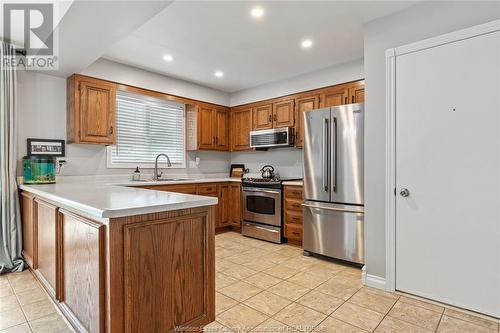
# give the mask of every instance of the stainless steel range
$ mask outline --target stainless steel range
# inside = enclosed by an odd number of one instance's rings
[[[281,243],[283,238],[282,207],[282,179],[274,177],[272,178],[246,178],[242,179],[242,202],[243,212],[242,233],[243,235],[268,241],[276,243]]]

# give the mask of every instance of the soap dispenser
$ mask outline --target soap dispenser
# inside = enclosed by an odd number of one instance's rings
[[[139,181],[140,179],[140,171],[138,166],[137,166],[132,176],[132,180],[135,181]]]

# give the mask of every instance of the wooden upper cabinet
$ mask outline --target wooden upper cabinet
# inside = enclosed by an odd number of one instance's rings
[[[78,75],[72,75],[67,82],[67,139],[68,143],[85,143],[110,145],[115,143],[115,132],[116,134],[115,121],[116,87],[114,83]]]
[[[215,142],[215,150],[221,150],[225,151],[229,150],[229,112],[225,109],[215,109],[214,112],[215,124],[214,122]]]
[[[349,95],[350,103],[364,103],[364,90],[365,92],[364,79],[363,81],[359,81],[353,84],[349,87]]]
[[[341,85],[325,89],[320,96],[320,108],[335,106],[339,105],[348,104],[348,96],[349,92],[347,86]]]
[[[291,126],[293,127],[295,123],[294,99],[289,99],[291,100],[286,100],[274,103],[273,104],[273,128],[287,127]]]
[[[252,129],[252,108],[244,108],[246,109],[232,110],[230,118],[230,123],[231,151],[250,150],[250,132]]]
[[[310,96],[300,97],[295,100],[296,117],[295,122],[295,147],[303,147],[303,113],[307,111],[313,110],[319,108],[319,95],[315,94]]]
[[[227,108],[220,107],[216,107],[209,105],[198,105],[190,108],[197,110],[196,120],[197,144],[192,148],[188,148],[188,150],[222,150],[226,151],[229,150],[229,112]],[[190,143],[188,142],[187,146],[190,147]]]
[[[214,118],[213,109],[209,107],[200,106],[198,112],[197,128],[198,130],[198,149],[213,149],[215,144],[214,123]]]
[[[269,129],[273,128],[273,104],[266,104],[264,105],[257,106],[253,108],[253,130]]]

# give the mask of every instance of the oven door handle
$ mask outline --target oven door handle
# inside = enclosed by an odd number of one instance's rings
[[[259,189],[255,189],[243,188],[242,192],[258,192],[263,193],[276,194],[280,194],[280,192],[278,191],[267,190]]]

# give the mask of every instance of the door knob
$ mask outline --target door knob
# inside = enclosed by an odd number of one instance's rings
[[[410,191],[408,189],[404,188],[400,190],[400,195],[403,197],[408,197],[410,195]]]

